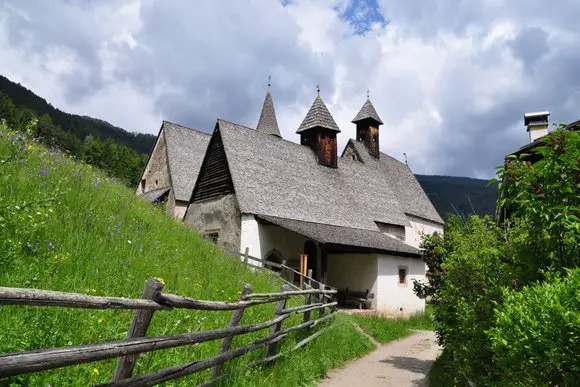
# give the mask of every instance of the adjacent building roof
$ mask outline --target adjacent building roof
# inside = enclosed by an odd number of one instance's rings
[[[294,220],[262,215],[257,215],[257,217],[265,221],[284,228],[327,245],[332,245],[338,247],[348,247],[387,253],[394,253],[398,255],[420,256],[420,250],[408,245],[402,241],[386,235],[379,231],[373,231],[309,222]]]
[[[328,168],[317,163],[314,153],[307,147],[273,136],[265,135],[253,129],[222,120],[218,120],[218,131],[214,135],[221,135],[227,159],[241,212],[345,227],[379,231],[374,221],[405,226],[409,224],[402,207],[392,189],[392,183],[385,178],[385,173],[377,168],[369,168],[357,161],[340,158],[338,168]],[[417,182],[418,193],[425,195]]]
[[[275,135],[281,137],[277,121],[275,110],[271,93],[268,91],[265,98],[261,113],[256,130],[262,133]]]
[[[166,142],[170,176],[175,199],[179,201],[189,201],[209,142],[211,135],[200,131],[166,121],[164,121],[162,127]]]
[[[296,133],[300,133],[307,130],[318,127],[327,129],[339,133],[340,129],[321,98],[318,94],[310,109],[298,129]]]
[[[444,222],[418,182],[414,174],[408,166],[392,157],[381,152],[381,157],[377,159],[371,156],[366,149],[363,143],[350,139],[346,147],[353,147],[355,151],[361,158],[366,168],[374,170],[380,177],[393,191],[402,211],[407,214],[418,217],[438,223],[443,224]]]
[[[165,187],[161,188],[149,191],[141,195],[142,198],[147,201],[152,202],[156,202],[170,191],[171,187]]]
[[[384,124],[383,123],[379,116],[370,100],[371,99],[367,99],[358,113],[355,117],[351,122],[356,123],[363,120],[368,119],[372,119],[380,125]]]

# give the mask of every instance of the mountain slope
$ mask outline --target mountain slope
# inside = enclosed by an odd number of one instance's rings
[[[140,153],[149,153],[153,147],[156,137],[150,134],[134,133],[127,132],[123,129],[114,126],[105,121],[89,117],[76,115],[63,112],[55,108],[44,99],[38,96],[23,86],[13,82],[7,78],[0,75],[0,91],[10,98],[17,108],[25,107],[33,111],[39,116],[46,114],[50,116],[54,124],[60,126],[67,132],[73,133],[82,140],[87,136],[91,135],[102,137],[109,137],[122,144]]]
[[[439,213],[444,219],[450,214],[458,214],[465,216],[470,214],[485,215],[494,215],[495,209],[495,203],[497,199],[497,183],[487,187],[488,181],[486,180],[463,177],[442,176],[420,175],[416,175],[417,179],[433,204]]]

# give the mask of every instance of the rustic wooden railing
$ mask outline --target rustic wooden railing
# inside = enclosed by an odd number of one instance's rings
[[[312,270],[308,270],[307,276],[291,267],[286,265],[286,261],[279,263],[266,260],[249,255],[249,248],[246,247],[245,252],[241,254],[243,263],[258,269],[268,269],[278,273],[281,277],[283,281],[292,287],[298,289],[303,289],[306,283],[316,289],[338,290],[335,288],[312,278]],[[290,279],[290,276],[297,276],[299,279],[299,286],[295,285]],[[257,266],[252,262],[258,262],[263,266]],[[233,256],[240,256],[235,253],[229,253]]]
[[[222,372],[224,363],[259,348],[267,347],[266,357],[246,366],[250,367],[273,361],[284,355],[279,349],[279,342],[291,332],[303,329],[310,329],[331,318],[336,314],[336,302],[311,302],[313,297],[336,294],[336,290],[313,289],[309,286],[303,290],[292,290],[286,283],[278,293],[253,293],[251,285],[245,285],[238,302],[206,301],[162,293],[163,283],[152,277],[147,282],[141,300],[117,297],[100,297],[81,294],[42,290],[0,287],[0,305],[16,305],[97,309],[136,309],[126,339],[102,343],[0,354],[0,378],[119,357],[119,362],[108,386],[150,386],[212,368],[212,379],[203,385],[209,385],[225,376]],[[174,308],[213,311],[234,311],[227,328],[167,336],[145,337],[155,310],[170,310]],[[201,343],[218,339],[222,340],[219,352],[216,356],[162,369],[146,375],[132,376],[135,363],[139,354],[147,352]],[[274,317],[268,321],[245,325],[239,325],[246,308],[276,302]],[[270,329],[269,335],[243,347],[232,349],[232,340],[234,336]],[[294,314],[303,314],[303,323],[284,328],[282,323]],[[288,297],[304,297],[306,304],[293,307],[286,307]],[[297,344],[292,350],[298,349],[322,334],[320,329]],[[311,319],[310,311],[319,310],[319,319]]]

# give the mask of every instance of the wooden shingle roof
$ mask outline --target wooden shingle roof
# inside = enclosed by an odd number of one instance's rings
[[[339,133],[340,129],[321,98],[318,94],[306,116],[296,132],[296,133],[300,133],[310,129],[318,127],[327,129]]]

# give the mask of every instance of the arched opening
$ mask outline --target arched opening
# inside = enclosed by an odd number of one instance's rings
[[[265,259],[266,261],[275,263],[280,264],[282,264],[283,260],[283,256],[280,251],[276,249],[272,249],[266,254]],[[276,267],[271,266],[267,268],[280,273],[281,269]]]
[[[304,245],[304,254],[308,255],[307,262],[307,269],[312,269],[312,276],[315,280],[318,278],[317,257],[317,253],[318,253],[316,244],[312,241],[306,241]]]

